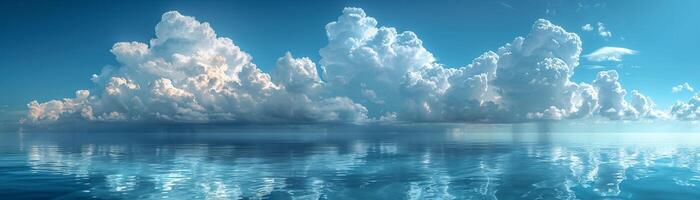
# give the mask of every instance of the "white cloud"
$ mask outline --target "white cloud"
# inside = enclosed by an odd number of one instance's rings
[[[597,62],[608,61],[613,61],[618,62],[622,61],[623,57],[627,55],[634,55],[638,53],[637,51],[625,48],[619,47],[603,47],[585,56],[589,61]]]
[[[605,66],[597,65],[584,65],[584,67],[586,67],[588,69],[594,70],[599,69],[603,69],[607,68]]]
[[[679,120],[683,120],[694,121],[700,120],[700,95],[695,94],[688,102],[677,101],[672,107],[671,110],[671,115],[677,119]]]
[[[598,35],[606,39],[612,37],[612,32],[607,29],[605,25],[601,22],[598,22],[595,26],[591,24],[586,24],[582,26],[581,25],[581,30],[588,32],[595,30],[596,30]]]
[[[595,28],[590,24],[586,24],[584,25],[580,28],[584,31],[591,31]]]
[[[625,120],[634,120],[642,118],[666,118],[665,114],[655,109],[655,105],[652,100],[648,97],[635,90],[632,91],[632,97],[631,102],[626,101],[625,98],[627,91],[622,86],[619,81],[619,76],[616,70],[611,70],[607,71],[602,71],[598,73],[596,80],[594,80],[592,84],[597,88],[599,101],[599,115],[612,119]]]
[[[625,99],[626,92],[620,85],[616,71],[602,71],[592,84],[571,82],[582,51],[580,37],[544,19],[537,20],[526,37],[518,37],[494,51],[488,51],[463,67],[448,67],[438,63],[415,33],[408,31],[401,32],[392,27],[378,26],[379,22],[358,8],[346,8],[337,20],[326,25],[328,44],[320,50],[320,74],[315,63],[308,58],[294,58],[290,52],[279,59],[272,75],[263,72],[253,63],[250,55],[242,51],[228,38],[218,37],[209,24],[174,12],[166,12],[156,27],[156,37],[147,44],[136,42],[122,42],[115,44],[112,51],[121,66],[105,68],[91,79],[98,85],[94,90],[78,90],[75,97],[41,103],[34,101],[30,103],[26,121],[36,123],[65,121],[148,121],[266,123],[351,122],[373,120],[499,122],[569,119],[599,115],[613,119],[637,119],[656,115],[652,100],[634,90],[630,104]],[[621,60],[622,55],[635,54],[632,50],[607,46],[589,55],[587,59]]]
[[[399,32],[390,27],[377,27],[378,22],[359,9],[346,9],[343,16],[328,25],[329,45],[321,50],[321,63],[326,72],[326,76],[337,94],[347,95],[352,99],[368,107],[376,115],[385,115],[389,113],[396,113],[398,119],[409,121],[520,121],[535,118],[550,118],[551,111],[556,110],[558,118],[567,117],[582,109],[572,103],[572,96],[580,95],[579,87],[569,79],[578,63],[582,43],[576,34],[570,33],[546,20],[539,20],[534,24],[530,34],[527,38],[519,37],[496,52],[487,52],[465,67],[449,68],[435,62],[434,56],[422,46],[422,41],[412,32]],[[367,90],[373,91],[372,98],[367,98]],[[373,99],[381,99],[382,104],[375,104]]]
[[[33,122],[40,122],[64,120],[84,120],[107,121],[121,120],[140,121],[213,122],[291,123],[302,122],[349,121],[361,121],[366,119],[366,108],[353,102],[348,98],[331,96],[323,97],[311,92],[323,86],[316,71],[314,63],[307,58],[295,59],[288,53],[279,60],[275,77],[279,82],[273,82],[271,76],[259,70],[251,61],[251,56],[241,50],[228,38],[218,37],[209,24],[200,22],[192,17],[184,16],[177,12],[166,12],[156,27],[156,37],[147,44],[136,42],[122,42],[115,44],[111,51],[121,65],[117,68],[104,68],[100,75],[93,76],[92,80],[98,85],[98,89],[77,91],[75,98],[57,100],[41,103],[34,101],[29,104],[29,113],[26,120]]]
[[[597,30],[599,35],[604,38],[608,38],[612,37],[612,33],[608,30],[602,22],[598,22],[597,25]]]
[[[335,92],[348,95],[354,100],[368,107],[375,116],[395,115],[398,120],[413,121],[470,121],[493,122],[525,121],[543,119],[556,119],[588,117],[599,112],[598,105],[598,90],[589,84],[572,82],[570,79],[579,63],[581,48],[580,38],[574,33],[570,33],[546,20],[537,20],[526,37],[518,37],[495,52],[486,52],[467,66],[452,68],[436,63],[431,53],[427,51],[413,32],[398,33],[394,27],[377,27],[378,22],[359,9],[346,9],[343,16],[328,25],[329,45],[321,50],[323,67]],[[645,114],[635,114],[635,117],[613,117],[613,119],[636,119]],[[381,99],[382,104],[376,104],[374,99]],[[372,91],[369,96],[366,91]]]
[[[693,93],[694,89],[689,83],[685,82],[685,83],[678,85],[674,87],[672,87],[672,92],[675,93],[681,92],[686,90]]]

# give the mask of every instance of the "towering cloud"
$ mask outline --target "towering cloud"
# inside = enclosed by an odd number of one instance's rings
[[[642,118],[666,118],[665,114],[654,109],[654,102],[648,97],[635,90],[632,91],[632,98],[631,102],[627,102],[625,99],[627,92],[621,85],[619,81],[619,76],[617,72],[613,70],[599,72],[597,77],[593,84],[597,88],[600,101],[600,115],[612,119],[619,119],[634,120]]]
[[[581,40],[576,34],[568,32],[546,20],[537,20],[526,37],[518,37],[495,52],[486,52],[467,66],[456,68],[448,68],[436,62],[432,55],[422,45],[415,33],[409,32],[398,33],[395,28],[378,27],[375,19],[367,16],[361,9],[350,8],[335,22],[328,24],[329,45],[321,50],[323,68],[334,92],[348,95],[354,100],[367,106],[374,115],[396,115],[400,121],[465,121],[502,122],[550,119],[580,118],[600,113],[598,102],[598,91],[607,89],[583,83],[574,83],[570,79],[579,63]],[[611,103],[628,105],[623,95],[618,98],[607,100]],[[610,115],[602,115],[615,119],[636,119],[640,117],[617,117]],[[644,109],[652,109],[650,104]]]
[[[422,41],[412,32],[399,32],[393,27],[377,27],[378,22],[373,17],[368,17],[362,9],[356,8],[346,8],[337,20],[326,25],[328,40],[328,45],[320,50],[321,58],[320,62],[325,72],[325,77],[331,86],[333,94],[346,95],[369,108],[371,113],[376,115],[386,111],[397,111],[398,107],[394,103],[400,99],[398,87],[406,73],[414,71],[435,61],[434,56],[422,46]]]
[[[586,90],[586,86],[569,81],[578,63],[581,46],[580,38],[575,33],[569,33],[545,20],[537,20],[527,37],[518,37],[495,52],[487,52],[474,60],[472,64],[457,69],[446,69],[439,65],[430,65],[417,72],[410,72],[404,90],[422,90],[431,92],[413,92],[412,94],[426,95],[430,101],[417,102],[410,106],[419,114],[412,113],[408,116],[437,117],[437,121],[449,120],[466,121],[519,121],[539,119],[564,119],[562,118],[588,116],[593,109],[582,106],[595,106],[594,95],[588,94],[592,90]],[[407,99],[423,99],[413,97]]]
[[[115,68],[105,68],[100,75],[94,75],[92,80],[97,84],[99,89],[92,91],[83,90],[76,92],[76,97],[71,99],[55,100],[44,103],[33,102],[29,103],[29,113],[27,120],[34,122],[65,120],[99,120],[103,121],[126,120],[153,121],[285,123],[338,121],[361,121],[366,119],[366,108],[345,97],[321,97],[311,92],[323,86],[314,65],[308,58],[296,59],[287,54],[278,63],[276,77],[280,80],[274,83],[270,76],[259,69],[251,61],[251,56],[241,50],[228,38],[218,37],[208,23],[201,23],[192,17],[184,16],[177,12],[166,12],[156,27],[156,37],[147,44],[136,42],[122,42],[115,44],[111,51],[122,66]]]
[[[633,90],[630,103],[625,100],[626,92],[619,83],[616,71],[601,72],[592,84],[571,82],[571,78],[580,61],[581,43],[579,36],[542,19],[536,21],[527,36],[517,38],[494,51],[488,51],[463,67],[448,67],[438,63],[415,33],[408,31],[401,32],[391,27],[379,27],[377,21],[358,8],[345,8],[339,19],[326,25],[328,45],[320,50],[320,73],[314,62],[307,58],[294,58],[290,52],[279,58],[274,73],[266,74],[251,62],[251,56],[241,50],[228,38],[218,37],[208,23],[203,23],[177,12],[166,12],[156,27],[156,37],[147,44],[136,42],[123,42],[115,44],[111,51],[121,66],[104,68],[100,74],[92,77],[97,87],[93,90],[78,90],[75,97],[41,103],[34,101],[30,103],[26,123],[45,123],[59,121],[164,121],[181,122],[280,123],[355,122],[377,120],[488,122],[510,122],[552,119],[580,118],[598,115],[613,119],[638,119],[657,115],[651,99]]]

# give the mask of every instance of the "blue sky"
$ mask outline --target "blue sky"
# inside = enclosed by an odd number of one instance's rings
[[[700,6],[698,1],[504,1],[448,1],[299,1],[243,1],[225,2],[175,1],[164,2],[154,1],[93,1],[57,2],[27,1],[3,2],[0,6],[0,44],[0,90],[3,94],[0,103],[4,112],[26,109],[26,104],[32,100],[44,101],[72,96],[76,89],[91,89],[95,87],[90,78],[92,74],[98,74],[105,65],[119,65],[110,50],[116,42],[127,41],[147,42],[154,37],[154,27],[164,12],[173,10],[211,24],[218,36],[231,38],[242,50],[252,55],[254,63],[265,72],[272,72],[278,58],[288,51],[299,57],[304,56],[318,63],[321,58],[319,50],[328,44],[325,31],[326,24],[337,19],[344,7],[360,7],[379,22],[379,26],[390,26],[402,31],[414,31],[423,42],[423,46],[434,55],[438,62],[451,67],[464,66],[487,50],[494,50],[517,37],[527,35],[534,21],[542,18],[581,36],[583,47],[581,62],[572,79],[576,82],[591,82],[600,70],[615,69],[620,73],[620,81],[628,91],[636,89],[651,97],[664,110],[677,100],[686,100],[692,96],[692,92],[671,93],[671,87],[687,82],[692,86],[699,84],[696,77],[700,66],[697,60],[700,30],[700,14],[696,11]],[[621,47],[637,51],[635,55],[624,56],[620,62],[592,62],[582,57],[604,46]],[[596,29],[599,22],[611,33],[611,37],[602,37],[597,30],[585,31],[581,27],[589,23]]]

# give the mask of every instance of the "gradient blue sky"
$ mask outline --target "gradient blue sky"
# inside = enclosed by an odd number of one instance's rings
[[[268,73],[278,58],[287,51],[319,61],[319,49],[327,44],[324,26],[338,17],[345,6],[360,7],[378,20],[380,25],[393,26],[400,30],[414,31],[440,62],[450,66],[463,66],[487,50],[494,50],[518,36],[527,34],[534,21],[539,18],[547,19],[571,32],[577,32],[583,39],[583,55],[605,46],[623,47],[638,51],[636,55],[627,56],[620,62],[590,62],[584,59],[572,78],[576,81],[590,82],[600,70],[592,65],[618,70],[622,76],[621,81],[627,90],[638,89],[654,99],[662,110],[677,100],[686,100],[693,94],[689,92],[671,93],[671,87],[687,82],[694,86],[698,85],[700,34],[700,1],[463,1],[447,0],[441,1],[237,1],[230,2],[188,1],[7,1],[0,3],[0,99],[0,111],[7,113],[24,109],[30,100],[43,101],[73,96],[74,90],[94,87],[89,78],[104,66],[117,64],[109,50],[115,42],[126,41],[146,42],[153,37],[153,28],[164,12],[174,10],[210,23],[219,35],[230,38],[245,51],[252,55],[256,64]],[[601,21],[612,34],[610,38],[603,38],[595,31],[586,32],[580,28],[585,24],[595,25]]]

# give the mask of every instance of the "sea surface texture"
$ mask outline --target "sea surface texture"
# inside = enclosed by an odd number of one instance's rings
[[[0,198],[5,199],[234,199],[538,199],[697,199],[700,195],[700,135],[686,127],[658,128],[654,125],[566,124],[537,123],[533,124],[498,125],[485,124],[475,125],[445,124],[240,127],[167,127],[144,129],[140,131],[78,131],[12,132],[0,133]],[[632,130],[620,127],[639,127]]]

